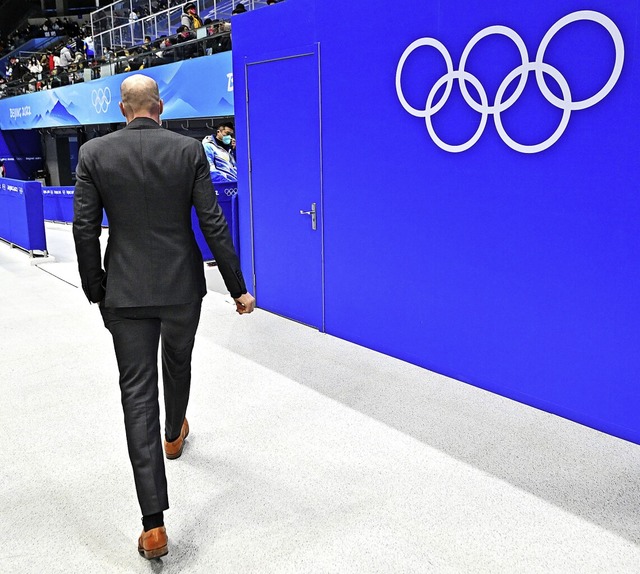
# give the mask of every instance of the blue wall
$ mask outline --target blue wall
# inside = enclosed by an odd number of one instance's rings
[[[250,244],[244,63],[315,42],[320,43],[322,92],[325,288],[325,323],[327,332],[640,444],[640,297],[640,143],[638,1],[514,0],[483,3],[461,0],[415,2],[372,0],[365,4],[333,1],[295,0],[234,18],[234,62],[237,132],[241,148],[239,184],[242,244]],[[519,33],[532,62],[544,36],[560,18],[585,8],[605,14],[620,31],[624,44],[623,69],[612,90],[593,106],[572,110],[564,132],[553,145],[536,154],[517,151],[500,138],[492,112],[480,137],[466,152],[450,153],[434,143],[423,118],[409,114],[402,106],[395,86],[397,66],[406,47],[419,38],[434,38],[447,48],[455,71],[470,39],[487,26],[504,25]],[[613,70],[617,51],[609,33],[595,22],[580,21],[561,28],[550,42],[543,61],[559,70],[546,68],[549,90],[558,97],[565,78],[565,100],[582,101],[600,90]],[[516,142],[531,146],[548,138],[562,121],[563,112],[544,99],[532,72],[520,98],[499,116],[508,135]],[[516,44],[502,35],[494,35],[480,41],[469,54],[466,69],[479,80],[491,105],[501,83],[521,62]],[[447,69],[435,48],[422,47],[408,57],[400,82],[408,104],[424,109],[431,88]],[[434,134],[449,144],[461,144],[473,136],[482,116],[464,101],[456,81],[449,100],[433,117]],[[283,138],[258,154],[286,153],[287,109],[281,109]],[[243,249],[243,270],[251,277],[250,249]],[[502,99],[508,99],[516,87],[517,77]],[[470,88],[471,97],[479,101],[478,91]]]
[[[31,179],[35,171],[42,169],[43,165],[42,148],[39,131],[10,131],[6,132],[0,131],[0,159],[5,161],[6,177],[21,180],[27,180]]]

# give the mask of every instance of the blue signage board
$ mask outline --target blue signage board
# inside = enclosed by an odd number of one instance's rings
[[[70,187],[42,187],[44,214],[44,220],[56,221],[70,223],[73,221],[73,210],[74,188]]]
[[[142,73],[157,81],[164,104],[163,120],[233,115],[233,81],[231,52],[218,54],[174,63],[96,80],[0,100],[0,130],[11,130],[116,123],[124,121],[119,109],[120,85],[125,78],[133,73]]]

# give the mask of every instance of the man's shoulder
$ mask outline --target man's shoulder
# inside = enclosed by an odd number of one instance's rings
[[[89,140],[82,145],[80,149],[81,153],[86,157],[92,155],[98,151],[101,147],[105,145],[105,140],[114,134],[109,134],[107,135]]]
[[[81,148],[84,153],[88,153],[99,150],[102,146],[109,145],[109,143],[118,138],[120,133],[123,130],[117,130],[119,131],[112,132],[103,136],[91,139],[84,143]]]
[[[124,128],[101,137],[90,140],[81,147],[85,153],[97,153],[104,147],[108,147],[114,145],[121,145],[126,144],[127,139],[131,134],[136,133],[145,132],[145,136],[153,139],[157,141],[161,141],[172,149],[187,149],[191,147],[195,149],[201,147],[201,143],[194,138],[173,132],[167,129],[128,130]]]
[[[201,147],[201,143],[195,138],[183,135],[164,128],[160,129],[152,130],[153,135],[164,139],[170,142],[172,146],[183,148],[193,147],[194,148]]]

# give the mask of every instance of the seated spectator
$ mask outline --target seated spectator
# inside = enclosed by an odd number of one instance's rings
[[[181,60],[193,58],[198,56],[198,47],[195,43],[175,49],[174,51],[176,59]],[[177,45],[194,39],[194,35],[187,26],[181,25],[177,30],[177,34],[175,38]]]
[[[170,49],[171,44],[169,39],[165,37],[161,37],[153,44],[154,51],[146,60],[146,67],[153,67],[174,62],[173,55]]]
[[[9,66],[7,69],[7,75],[12,83],[21,81],[23,77],[28,71],[27,69],[16,56],[12,56],[9,61]]]
[[[166,57],[170,56],[164,52],[169,51],[172,55],[171,47],[173,43],[169,37],[163,36],[160,40],[160,44],[159,46],[162,51],[161,51],[156,54],[161,57],[165,56]]]
[[[130,69],[124,71],[140,70],[145,67],[145,59],[144,57],[145,49],[141,47],[136,48],[132,48],[130,52],[130,56],[128,60],[128,68]]]
[[[237,168],[235,156],[235,148],[234,129],[233,124],[228,123],[226,124],[220,124],[217,128],[215,136],[207,136],[202,141],[210,167],[210,176],[213,183],[233,182],[237,182]]]
[[[107,62],[111,61],[114,57],[115,56],[113,51],[112,51],[110,46],[106,46],[104,47],[103,48],[103,53],[102,58]]]
[[[36,78],[40,79],[42,74],[43,68],[41,64],[34,55],[29,62],[28,68],[30,73]]]
[[[101,68],[99,60],[94,58],[88,61],[88,65],[90,69],[91,73],[91,79],[99,79],[101,76]]]
[[[68,85],[70,84],[68,73],[62,68],[58,67],[57,69],[52,72],[51,87],[52,89]]]
[[[79,83],[84,82],[84,65],[81,61],[80,63],[71,65],[69,70],[70,78],[71,82],[75,84],[75,83]]]
[[[240,3],[233,9],[232,14],[233,15],[234,15],[242,13],[247,12],[246,7],[241,3]]]
[[[207,29],[208,36],[214,36],[206,41],[205,45],[208,55],[232,50],[231,49],[231,39],[230,34],[225,34],[228,24],[222,20],[215,20],[210,23]]]

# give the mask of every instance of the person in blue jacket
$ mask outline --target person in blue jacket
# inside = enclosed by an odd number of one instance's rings
[[[213,183],[237,182],[237,168],[235,154],[235,148],[234,129],[232,124],[228,123],[217,126],[215,135],[205,137],[202,141],[210,167],[210,175]]]

